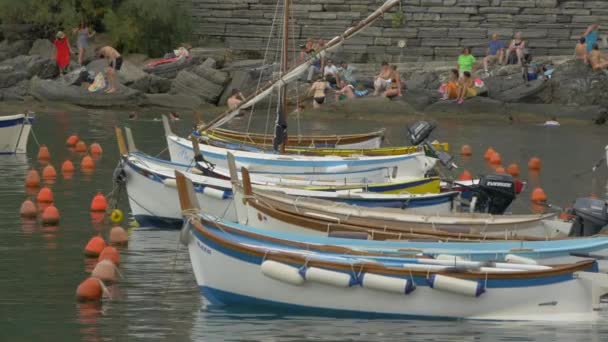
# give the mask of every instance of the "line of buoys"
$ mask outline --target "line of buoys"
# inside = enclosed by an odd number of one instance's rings
[[[103,150],[100,144],[98,143],[92,143],[89,148],[89,153],[94,156],[98,156],[102,154],[103,152]]]
[[[72,174],[75,172],[75,168],[73,164],[70,160],[65,160],[62,165],[61,167],[61,171],[64,176],[67,174]]]
[[[40,145],[38,153],[37,158],[39,161],[50,161],[51,158],[50,153],[48,147],[44,145]]]
[[[46,186],[42,188],[41,188],[36,198],[38,203],[52,203],[54,200],[54,198],[52,190],[47,186]]]
[[[543,189],[539,187],[537,187],[532,191],[531,196],[531,201],[535,203],[539,203],[546,202],[547,198],[547,196]]]
[[[103,293],[103,289],[102,284],[100,279],[93,277],[89,277],[82,282],[77,288],[76,292],[76,296],[78,301],[101,301]]]
[[[509,165],[506,170],[508,174],[509,174],[513,177],[517,178],[520,174],[520,170],[518,165],[514,163],[513,163]]]
[[[105,241],[102,237],[98,235],[90,239],[84,249],[84,253],[85,257],[98,258],[100,254],[106,246],[107,246]]]
[[[540,170],[542,165],[541,160],[541,159],[537,157],[533,157],[529,160],[528,164],[528,168],[531,170]]]
[[[111,228],[109,235],[109,243],[112,245],[117,246],[124,247],[128,245],[128,234],[125,229],[119,226],[115,226]]]
[[[472,149],[470,145],[464,144],[461,148],[460,154],[463,156],[472,156]]]
[[[489,159],[490,164],[495,165],[499,165],[502,163],[502,159],[500,154],[496,152],[495,153],[491,155],[490,160]]]
[[[75,151],[79,153],[86,153],[87,151],[87,147],[85,142],[81,140],[80,140],[76,143],[75,147]]]
[[[36,188],[40,186],[41,179],[40,178],[38,171],[34,169],[29,169],[26,176],[25,183],[26,187],[31,188]]]
[[[460,181],[469,181],[473,179],[472,175],[469,171],[465,169],[459,176],[458,179]]]
[[[66,143],[66,145],[72,147],[76,145],[79,140],[79,139],[78,135],[74,133],[75,134],[73,134],[67,138]]]
[[[95,166],[95,164],[93,160],[90,155],[85,155],[82,160],[81,163],[81,170],[85,172],[90,172],[94,170]]]
[[[60,218],[60,214],[58,209],[52,204],[45,208],[42,214],[41,220],[44,225],[54,225],[59,223]]]
[[[484,159],[488,161],[490,161],[491,158],[494,153],[495,155],[496,151],[492,148],[494,147],[488,147],[484,155]]]
[[[47,164],[43,169],[42,174],[42,178],[45,180],[52,180],[56,179],[57,175],[56,169],[50,164]]]
[[[93,198],[90,207],[90,211],[95,212],[104,212],[106,211],[108,206],[106,197],[101,193],[99,191]]]
[[[98,262],[91,273],[91,276],[97,278],[101,279],[107,286],[116,282],[118,278],[118,273],[117,266],[110,260],[106,259]]]
[[[20,216],[23,218],[36,218],[38,214],[36,206],[33,201],[28,198],[22,204],[20,208]]]
[[[106,260],[110,260],[111,261],[116,265],[120,265],[120,255],[117,249],[112,246],[106,246],[102,251],[98,257],[98,261]]]

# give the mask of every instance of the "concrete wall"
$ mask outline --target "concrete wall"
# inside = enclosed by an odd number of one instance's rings
[[[473,47],[474,54],[479,56],[485,53],[488,37],[496,31],[507,41],[515,32],[521,31],[535,55],[573,55],[574,45],[589,24],[595,21],[604,22],[608,19],[608,1],[532,0],[401,0],[401,8],[397,7],[373,25],[344,45],[338,56],[354,62],[433,60],[455,59],[463,46]],[[271,36],[270,51],[276,49],[280,30],[282,7],[278,8],[277,24],[272,35],[270,31],[275,15],[277,0],[191,0],[195,34],[199,39],[218,42],[232,49],[251,51],[262,57]],[[376,9],[384,1],[378,0],[293,0],[293,16],[295,20],[292,32],[300,43],[308,37],[331,38]],[[403,12],[403,23],[399,25],[393,21],[396,12]],[[397,45],[400,40],[406,40],[406,47],[402,49]]]

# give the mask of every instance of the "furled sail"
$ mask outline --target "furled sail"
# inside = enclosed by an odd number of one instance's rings
[[[351,38],[365,28],[369,26],[386,12],[396,5],[399,4],[400,0],[387,0],[384,4],[356,25],[347,29],[344,33],[333,38],[312,58],[294,67],[284,74],[277,80],[264,86],[249,96],[236,108],[225,112],[207,124],[199,128],[200,132],[219,127],[234,118],[241,110],[250,108],[254,105],[262,100],[274,91],[279,89],[285,85],[295,81],[309,68],[311,64],[326,54],[335,50],[346,40]]]

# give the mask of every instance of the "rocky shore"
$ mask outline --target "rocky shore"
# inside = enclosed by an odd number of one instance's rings
[[[87,80],[82,79],[80,66],[72,65],[70,75],[59,75],[53,58],[54,50],[50,40],[0,42],[0,101],[25,101],[60,102],[86,107],[110,108],[125,107],[157,107],[179,110],[195,110],[212,105],[224,105],[232,89],[237,88],[247,95],[270,80],[277,69],[276,65],[265,65],[262,60],[253,60],[224,48],[192,48],[190,58],[152,68],[146,67],[147,57],[127,56],[119,75],[120,87],[115,94],[92,93],[87,90]],[[601,125],[608,117],[608,73],[595,72],[585,65],[564,57],[537,57],[534,62],[540,65],[552,65],[554,69],[551,79],[523,83],[520,66],[498,66],[481,75],[485,85],[480,96],[468,100],[462,105],[440,100],[438,90],[454,64],[447,62],[426,62],[396,63],[407,85],[407,90],[402,98],[391,100],[380,98],[355,99],[350,102],[327,104],[332,110],[357,111],[364,113],[462,114],[486,114],[503,116],[507,119],[520,114],[538,115],[544,117],[571,118],[592,121]],[[374,64],[354,64],[358,80],[371,80],[379,65]],[[85,70],[93,75],[106,67],[106,61],[89,58]],[[291,102],[305,95],[308,84],[302,81],[297,87],[291,87]]]

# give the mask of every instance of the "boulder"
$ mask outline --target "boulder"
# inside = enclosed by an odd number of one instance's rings
[[[503,102],[485,97],[481,97],[477,96],[466,100],[460,105],[452,101],[440,101],[430,105],[424,109],[424,113],[439,114],[488,114],[507,115],[508,113]]]
[[[13,86],[9,88],[4,89],[0,89],[0,100],[7,101],[24,101],[26,97],[29,93],[29,88],[30,82],[27,80],[22,80]]]
[[[216,69],[218,68],[216,60],[215,60],[212,58],[208,58],[200,65],[203,66]]]
[[[171,88],[172,81],[168,79],[154,75],[149,74],[143,78],[137,81],[130,85],[131,88],[138,90],[144,93],[154,94],[165,93],[169,92]]]
[[[525,83],[523,81],[518,85],[510,89],[505,90],[501,92],[491,91],[489,93],[491,98],[504,102],[511,103],[534,103],[541,102],[537,96],[546,87],[547,83],[545,80],[538,79]]]
[[[437,91],[440,87],[442,83],[439,76],[437,72],[414,72],[408,79],[406,83],[409,89],[419,89],[432,90]]]
[[[121,84],[128,85],[132,84],[137,81],[141,79],[146,77],[147,75],[144,71],[133,64],[127,61],[123,61],[122,67],[118,72],[118,79]],[[97,59],[86,65],[87,71],[92,71],[96,74],[100,72],[104,72],[108,68],[108,64],[107,60],[103,59]]]
[[[183,94],[197,96],[206,102],[214,104],[217,104],[219,98],[223,91],[224,87],[207,80],[190,71],[181,70],[172,84],[171,91],[172,94]]]
[[[88,91],[86,87],[67,85],[63,81],[45,80],[34,77],[31,82],[30,89],[30,94],[40,101],[52,101],[65,102],[86,107],[125,107],[136,106],[144,102],[145,98],[140,92],[120,85],[117,92],[110,94],[99,92],[92,93]]]
[[[162,77],[171,79],[176,78],[179,72],[192,66],[197,65],[200,60],[199,57],[193,56],[189,58],[183,58],[178,60],[174,62],[162,64],[152,67],[145,66],[143,71],[152,74]]]
[[[392,100],[384,97],[375,97],[369,96],[348,101],[340,102],[331,105],[329,108],[334,109],[339,113],[347,115],[358,114],[369,115],[369,113],[384,115],[397,115],[416,114],[419,112],[406,102],[396,99]]]
[[[229,75],[227,72],[214,69],[204,64],[195,67],[191,69],[192,72],[205,79],[214,83],[222,86],[226,85],[229,80]]]
[[[0,89],[8,88],[14,86],[20,82],[28,79],[28,73],[25,71],[16,71],[8,68],[4,68],[0,66]]]
[[[38,39],[34,41],[34,42],[28,53],[30,55],[37,55],[48,58],[53,59],[55,58],[55,48],[53,44],[50,40],[46,39]]]
[[[572,60],[557,66],[553,72],[552,77],[549,82],[549,89],[543,95],[545,100],[552,103],[577,106],[592,105],[608,106],[608,75],[605,71],[594,71],[587,65],[579,61]]]
[[[200,60],[212,59],[217,62],[220,66],[225,64],[227,54],[227,50],[224,48],[207,48],[197,47],[191,49],[189,51],[192,56],[197,58]]]
[[[200,107],[203,103],[199,97],[197,96],[182,94],[145,94],[145,100],[142,105],[154,107],[158,107],[176,109],[195,109]]]
[[[410,105],[417,110],[421,111],[431,104],[435,102],[439,99],[440,95],[437,90],[411,89],[407,89],[403,94],[402,98],[400,100],[404,101]]]
[[[231,96],[233,89],[238,89],[242,92],[245,88],[249,88],[253,82],[253,78],[251,76],[249,72],[242,70],[238,70],[230,73],[231,75],[231,80],[229,84],[225,87],[219,99],[219,104],[222,105],[226,104],[227,99]],[[247,97],[247,92],[243,94]]]
[[[5,41],[0,42],[0,61],[16,57],[20,55],[26,55],[30,48],[31,42],[27,40],[19,40],[10,42],[7,40],[3,40]]]
[[[14,73],[25,72],[28,78],[36,76],[43,79],[52,78],[56,77],[59,73],[55,61],[52,59],[36,55],[28,56],[22,55],[11,59],[6,60],[0,63],[0,69],[5,73]]]

